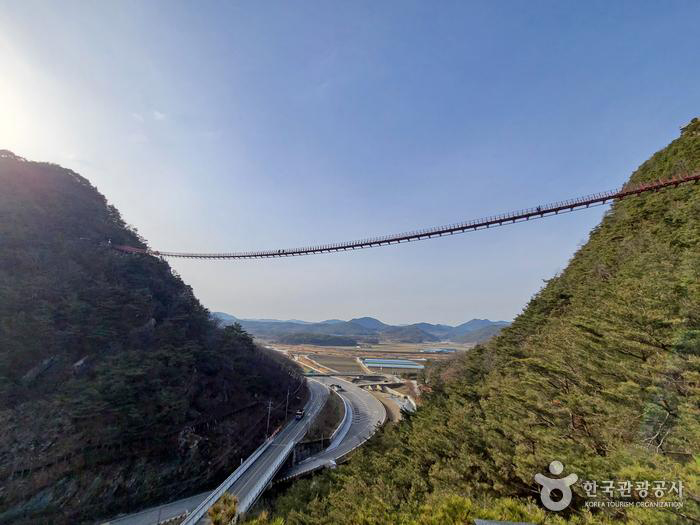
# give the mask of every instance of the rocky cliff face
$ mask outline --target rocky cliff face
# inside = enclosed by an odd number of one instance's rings
[[[190,290],[162,259],[123,255],[111,249],[108,241],[143,246],[143,240],[122,222],[119,214],[85,178],[58,166],[26,161],[4,150],[0,154],[0,397],[0,523],[79,523],[184,495],[215,483],[256,446],[263,437],[268,398],[283,408],[272,411],[273,425],[281,420],[287,388],[294,392],[293,405],[303,402],[303,380],[289,363],[256,347],[251,338],[237,327],[218,328]]]

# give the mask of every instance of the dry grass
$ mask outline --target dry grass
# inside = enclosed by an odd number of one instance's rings
[[[418,359],[424,358],[436,361],[445,360],[456,354],[432,354],[420,353],[424,349],[441,347],[454,348],[457,354],[468,351],[474,344],[438,343],[381,343],[373,345],[368,345],[360,347],[339,347],[304,345],[287,345],[275,344],[275,347],[285,350],[290,354],[307,355],[316,360],[317,356],[323,356],[323,359],[334,357],[352,360],[356,357],[376,357]],[[323,361],[319,359],[319,363],[334,368],[329,361]]]
[[[332,369],[339,373],[364,373],[362,369],[355,359],[354,357],[350,357],[331,355],[324,355],[318,354],[313,356],[313,360],[324,366]]]
[[[340,423],[344,414],[344,404],[339,395],[333,392],[328,398],[323,408],[312,424],[308,432],[305,437],[306,441],[324,438],[329,438]]]

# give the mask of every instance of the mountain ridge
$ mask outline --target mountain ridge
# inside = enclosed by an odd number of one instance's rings
[[[313,334],[322,335],[363,337],[394,342],[405,342],[416,343],[446,341],[475,343],[482,342],[495,335],[504,327],[508,325],[508,321],[492,321],[485,319],[473,319],[456,326],[442,324],[416,323],[405,325],[391,325],[372,317],[364,317],[354,318],[348,321],[338,320],[330,320],[318,322],[245,319],[239,318],[220,312],[213,312],[213,316],[225,324],[236,322],[254,336],[289,340],[288,336],[302,333],[308,335]]]
[[[274,503],[276,524],[348,525],[361,524],[461,525],[478,519],[565,525],[681,525],[697,522],[700,515],[700,403],[700,184],[688,184],[615,202],[564,269],[535,294],[514,322],[489,342],[426,370],[423,402],[415,413],[397,425],[386,429],[345,465],[310,480],[296,483]],[[693,119],[676,140],[650,157],[631,176],[627,184],[644,183],[700,171],[700,119]],[[558,513],[543,508],[537,474],[546,476],[555,459],[563,465],[566,475],[577,474],[570,506]],[[669,485],[672,480],[685,488],[685,496],[639,492],[644,483]],[[606,479],[635,486],[630,496],[600,494]],[[594,497],[587,494],[594,483],[599,487]],[[610,500],[614,505],[589,506]]]
[[[283,407],[287,389],[302,385],[299,370],[273,353],[256,346],[250,336],[235,326],[217,328],[190,288],[160,258],[123,255],[110,248],[110,241],[145,247],[145,241],[123,221],[119,213],[86,178],[54,164],[28,161],[5,150],[0,151],[0,398],[0,523],[25,524],[45,523],[66,524],[82,523],[172,498],[174,485],[181,494],[204,490],[222,479],[264,439],[268,399]],[[284,415],[276,406],[271,412],[271,424],[277,425]],[[304,400],[290,399],[297,406]]]

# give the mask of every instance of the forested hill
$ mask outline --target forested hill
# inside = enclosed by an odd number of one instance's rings
[[[477,348],[430,379],[433,393],[414,416],[395,428],[389,429],[345,466],[309,481],[298,483],[277,500],[273,511],[289,524],[463,524],[479,518],[538,523],[583,523],[686,524],[700,521],[700,277],[700,184],[690,184],[617,202],[561,274],[551,279],[510,327],[486,345]],[[639,483],[666,481],[665,500],[678,500],[678,494],[668,494],[672,482],[683,482],[683,508],[616,508],[586,513],[583,480],[598,481],[597,501],[608,500],[602,481]],[[650,158],[633,175],[630,182],[639,183],[700,170],[700,121],[694,120],[673,143]],[[553,459],[562,461],[565,474],[577,473],[572,507],[558,514],[539,507],[539,487],[533,479],[536,472],[549,476],[548,466]],[[642,500],[636,491],[627,501]],[[656,500],[652,490],[645,501]]]
[[[6,151],[0,152],[0,523],[86,523],[163,499],[172,499],[209,487],[231,471],[263,439],[268,398],[283,408],[273,411],[273,426],[281,420],[287,387],[295,391],[301,380],[292,366],[255,347],[250,337],[236,327],[218,328],[190,290],[163,261],[153,257],[127,256],[110,249],[107,241],[143,246],[142,239],[125,225],[119,215],[86,179],[60,166],[26,161]]]

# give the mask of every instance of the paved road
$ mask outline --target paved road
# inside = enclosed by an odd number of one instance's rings
[[[238,497],[240,503],[249,498],[250,494],[261,485],[265,485],[274,474],[269,472],[286,445],[301,439],[306,432],[308,427],[323,406],[329,393],[327,387],[316,381],[310,379],[308,383],[310,394],[310,398],[306,406],[306,416],[300,421],[292,419],[283,430],[277,434],[271,444],[239,479],[228,490]],[[210,492],[204,493],[108,521],[104,525],[154,525],[165,520],[179,516],[192,511],[209,496]]]
[[[266,486],[273,478],[280,466],[280,454],[290,445],[294,445],[304,437],[313,421],[323,407],[329,394],[328,387],[319,382],[312,380],[309,382],[310,398],[307,404],[305,417],[301,420],[293,420],[279,433],[275,437],[271,445],[258,459],[231,487],[228,491],[239,499],[239,511],[244,512],[252,505],[259,494],[254,493],[260,489],[260,485]]]
[[[191,511],[199,505],[211,492],[205,492],[200,494],[156,507],[150,508],[136,513],[113,519],[102,524],[104,525],[154,525],[165,520],[181,516]]]
[[[334,377],[316,377],[315,379],[329,386],[334,383],[342,386],[344,390],[338,393],[349,403],[352,413],[352,422],[346,433],[338,436],[338,440],[334,440],[327,449],[284,471],[279,477],[284,479],[296,476],[321,468],[329,466],[366,441],[386,419],[386,411],[384,406],[370,393],[347,381]]]

